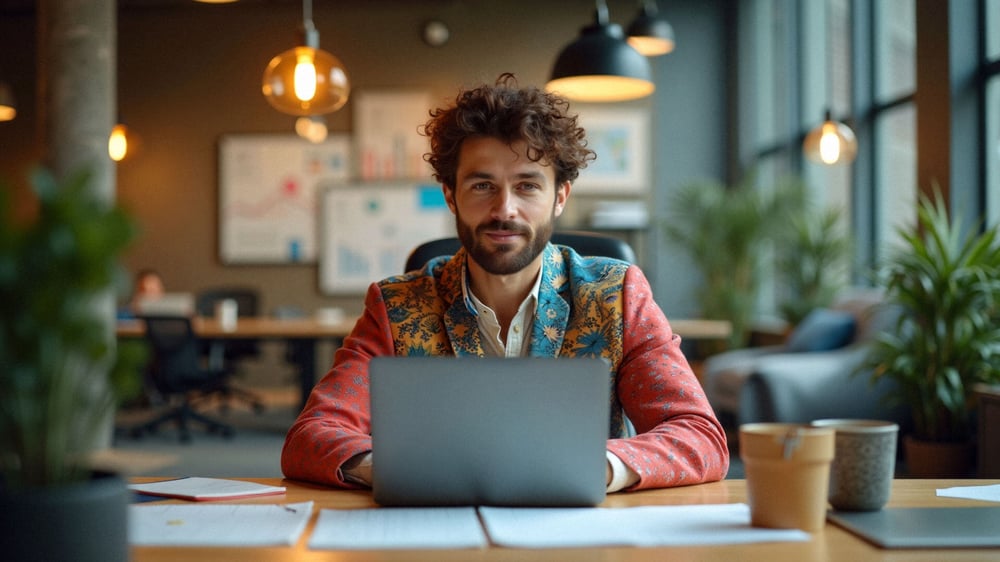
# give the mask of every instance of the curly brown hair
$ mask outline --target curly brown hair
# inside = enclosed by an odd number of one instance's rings
[[[493,86],[483,85],[460,92],[451,107],[433,109],[430,113],[431,118],[423,128],[423,133],[430,138],[431,151],[423,157],[434,169],[435,179],[450,188],[455,187],[459,154],[463,141],[470,137],[492,137],[511,144],[522,139],[528,145],[527,156],[534,162],[544,161],[554,167],[556,184],[577,179],[580,170],[597,156],[587,146],[584,129],[577,125],[577,116],[568,113],[569,102],[563,98],[543,91],[535,87],[519,87],[513,74],[503,73]]]

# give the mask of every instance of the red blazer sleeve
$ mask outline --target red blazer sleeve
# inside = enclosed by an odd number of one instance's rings
[[[353,456],[371,450],[368,363],[373,356],[394,354],[385,305],[378,287],[371,285],[368,290],[365,301],[365,311],[334,357],[334,366],[314,387],[306,404],[287,434],[281,457],[281,465],[284,475],[289,478],[348,488],[360,488],[356,484],[346,481],[340,467]]]
[[[623,358],[618,370],[617,387],[618,396],[637,433],[635,437],[608,440],[608,449],[639,475],[641,479],[628,490],[695,484],[723,479],[728,471],[729,459],[726,435],[707,399],[700,384],[680,349],[681,338],[673,332],[664,314],[653,298],[651,289],[641,270],[633,266],[626,273],[623,295],[624,309],[624,325]]]

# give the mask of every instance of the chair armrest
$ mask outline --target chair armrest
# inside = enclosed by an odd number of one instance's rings
[[[786,350],[782,345],[768,346],[734,349],[710,356],[703,363],[701,373],[701,382],[707,398],[717,414],[734,416],[738,408],[740,390],[746,379],[755,369],[757,361],[761,358],[773,354],[780,354]]]
[[[907,419],[906,412],[898,408],[887,408],[883,398],[894,389],[894,382],[884,379],[873,385],[868,372],[857,372],[868,350],[867,345],[853,345],[845,348],[824,352],[781,354],[760,358],[741,389],[739,408],[738,423],[769,422],[803,423],[822,418],[884,419],[899,422]]]

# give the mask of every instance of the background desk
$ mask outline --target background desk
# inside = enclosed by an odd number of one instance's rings
[[[313,318],[281,319],[270,317],[241,317],[233,330],[225,330],[214,318],[194,318],[193,327],[198,336],[207,340],[246,339],[261,339],[284,340],[295,346],[294,360],[299,372],[300,406],[304,404],[316,381],[316,347],[320,340],[333,340],[337,346],[351,332],[356,319],[351,318],[338,323],[322,323]],[[144,338],[144,323],[140,320],[120,320],[117,324],[117,335],[121,338]],[[328,362],[332,364],[332,356]]]
[[[294,361],[299,371],[300,407],[304,405],[316,381],[316,347],[320,340],[331,340],[338,346],[351,331],[357,319],[352,317],[337,323],[322,323],[313,318],[282,319],[270,317],[240,317],[234,329],[225,331],[215,318],[194,318],[193,326],[198,336],[207,340],[244,339],[261,339],[286,340],[295,346]],[[729,337],[731,326],[728,321],[692,319],[671,320],[672,330],[683,338],[700,339],[724,339]],[[144,324],[139,320],[119,320],[117,324],[117,335],[121,338],[140,338],[144,336]],[[328,366],[332,364],[333,358],[329,357]]]
[[[296,547],[264,548],[135,547],[132,551],[134,562],[162,562],[178,560],[189,562],[263,560],[275,562],[308,561],[417,561],[515,561],[529,560],[571,562],[605,561],[636,562],[661,562],[665,560],[729,561],[736,560],[757,560],[769,562],[822,560],[832,562],[903,561],[930,562],[949,561],[994,560],[1000,558],[1000,549],[882,550],[831,524],[827,524],[823,532],[813,533],[811,541],[799,543],[768,543],[744,545],[690,546],[651,548],[622,547],[530,550],[526,549],[492,548],[476,550],[314,551],[306,547],[319,509],[327,508],[352,509],[375,507],[370,492],[337,490],[279,479],[253,479],[258,482],[287,486],[287,494],[239,501],[239,503],[286,503],[314,500],[314,516]],[[720,504],[746,502],[745,480],[727,480],[702,485],[608,496],[602,506],[616,508],[646,505]],[[898,480],[894,482],[889,507],[948,507],[996,505],[985,502],[935,497],[936,488],[964,485],[999,484],[1000,480]],[[156,478],[136,479],[147,482]]]

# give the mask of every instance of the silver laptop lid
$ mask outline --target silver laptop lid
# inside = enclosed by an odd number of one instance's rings
[[[371,416],[373,447],[373,489],[375,501],[382,505],[451,505],[582,506],[598,504],[605,496],[606,443],[609,424],[609,396],[611,384],[608,362],[597,358],[469,358],[442,357],[376,357],[370,362]]]

